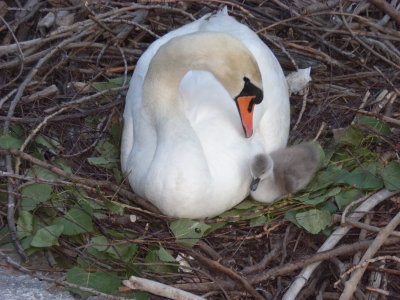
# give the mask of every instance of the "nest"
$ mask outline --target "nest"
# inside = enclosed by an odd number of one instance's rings
[[[351,264],[357,265],[363,253],[380,236],[373,231],[354,229],[345,234],[341,246],[322,254],[314,253],[327,238],[325,234],[312,234],[291,224],[283,215],[287,212],[304,208],[304,204],[293,199],[279,202],[271,207],[252,207],[244,214],[233,213],[205,222],[210,233],[202,231],[191,247],[175,238],[168,226],[174,220],[160,214],[154,206],[134,194],[120,172],[118,160],[124,102],[130,76],[140,55],[159,37],[208,13],[214,13],[227,4],[232,16],[258,33],[275,54],[286,74],[310,66],[312,80],[302,94],[292,95],[290,100],[293,110],[289,145],[304,140],[318,140],[324,149],[331,147],[334,134],[352,124],[359,124],[363,115],[387,125],[391,134],[372,141],[366,148],[386,163],[399,158],[400,140],[400,31],[399,4],[395,1],[316,1],[312,0],[274,1],[141,1],[137,3],[105,1],[49,0],[45,2],[20,0],[22,7],[16,7],[12,1],[0,1],[0,71],[1,161],[0,195],[1,257],[12,247],[25,261],[35,252],[45,253],[50,265],[46,272],[68,272],[67,280],[59,283],[84,296],[89,292],[108,297],[144,297],[118,287],[122,281],[132,275],[145,278],[212,299],[280,299],[289,288],[290,298],[303,299],[316,296],[320,299],[338,299],[341,294],[349,300],[348,285],[354,286],[357,299],[371,293],[380,297],[400,297],[395,256],[399,253],[397,233],[380,244],[378,254],[387,255],[360,266],[358,270],[368,269],[363,276],[350,284],[345,273]],[[374,208],[365,220],[375,227],[397,226],[390,221],[399,212],[399,198],[380,188],[367,193],[368,198],[374,193],[386,200]],[[39,230],[46,229],[58,218],[70,221],[83,210],[90,220],[79,220],[69,233],[50,232],[55,239],[47,245],[43,241],[33,240]],[[75,278],[97,274],[100,282],[116,282],[113,291],[95,284],[83,286]],[[299,275],[300,269],[314,262],[322,262],[312,276]],[[299,294],[290,287],[295,280],[309,283]],[[38,269],[26,262],[24,272]],[[185,268],[176,264],[178,254],[185,263]],[[21,270],[21,265],[7,259],[8,264]],[[375,275],[381,282],[375,286],[370,280]],[[54,279],[31,273],[47,281]],[[266,218],[254,221],[255,216]]]

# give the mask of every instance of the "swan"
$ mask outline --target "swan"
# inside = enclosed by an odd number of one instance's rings
[[[251,161],[250,166],[250,172],[253,179],[250,188],[251,192],[251,196],[254,200],[265,203],[271,203],[280,197],[288,194],[292,194],[306,187],[316,170],[319,159],[319,152],[315,147],[308,143],[301,143],[299,145],[276,151],[269,154],[263,153],[255,155]]]
[[[226,7],[211,18],[204,17],[169,33],[154,42],[139,59],[132,77],[126,99],[121,150],[121,167],[135,193],[149,200],[165,214],[174,217],[197,219],[213,217],[233,207],[249,195],[251,179],[249,169],[250,159],[255,153],[264,152],[268,153],[286,147],[289,130],[290,115],[288,89],[282,69],[274,55],[255,33],[229,16]]]

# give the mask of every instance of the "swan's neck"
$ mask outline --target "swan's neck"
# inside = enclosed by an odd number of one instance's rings
[[[201,70],[210,71],[225,88],[233,99],[239,94],[243,88],[243,80],[244,74],[236,74],[241,70],[251,70],[250,75],[261,80],[257,63],[252,55],[242,42],[233,37],[228,34],[206,32],[208,33],[196,33],[174,38],[160,48],[151,61],[143,86],[143,103],[146,110],[156,127],[160,122],[163,124],[172,118],[170,116],[184,116],[184,104],[179,92],[179,85],[185,74],[191,70]],[[235,105],[233,100],[231,105]]]

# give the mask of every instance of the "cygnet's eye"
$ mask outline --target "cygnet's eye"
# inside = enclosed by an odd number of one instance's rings
[[[264,174],[265,174],[265,170],[264,172],[261,173]]]

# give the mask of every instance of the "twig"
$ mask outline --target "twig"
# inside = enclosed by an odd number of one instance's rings
[[[400,299],[400,294],[391,291],[387,291],[374,287],[366,286],[365,289],[369,291],[375,292],[381,294],[381,295],[391,297],[388,299]]]
[[[373,232],[380,232],[381,230],[381,228],[364,223],[358,222],[353,220],[349,218],[345,218],[345,224],[353,226],[353,227],[362,229],[367,230]],[[332,221],[335,222],[341,222],[342,218],[342,216],[336,215],[336,214],[332,216]],[[393,236],[397,236],[400,237],[400,231],[394,231],[390,234]]]
[[[398,125],[400,125],[400,120],[393,118],[392,118],[375,113],[366,111],[361,109],[358,109],[341,105],[331,104],[329,104],[330,107],[337,108],[349,111],[360,113],[366,115],[373,116],[384,121]]]
[[[308,85],[305,89],[305,91],[303,97],[302,107],[297,120],[295,125],[294,126],[292,130],[296,130],[297,128],[297,126],[301,120],[302,117],[306,107],[307,98],[309,90]]]
[[[400,26],[400,15],[398,11],[392,6],[390,4],[383,0],[368,0],[374,5],[382,10],[386,13]]]
[[[346,207],[342,215],[342,217],[341,226],[344,227],[346,226],[346,216],[349,210],[353,207],[362,202],[363,202],[375,193],[375,191],[369,193],[363,197],[357,200],[352,202],[348,205]]]
[[[123,284],[128,287],[135,290],[140,290],[152,293],[153,294],[172,299],[179,300],[199,300],[204,298],[198,296],[178,289],[158,282],[142,278],[134,277],[136,276],[131,276],[128,281],[124,279]]]
[[[313,140],[313,141],[317,141],[322,132],[325,128],[327,124],[326,122],[322,122],[319,130],[316,136]]]
[[[281,260],[279,266],[280,267],[282,267],[284,264],[285,259],[286,261],[287,252],[286,250],[287,242],[291,227],[291,225],[288,225],[286,229],[283,241],[282,254]],[[272,300],[277,300],[280,295],[282,291],[282,280],[280,275],[277,279],[277,285],[278,287],[273,296]]]
[[[187,251],[188,254],[198,260],[203,264],[206,265],[214,270],[222,273],[229,276],[230,277],[242,285],[246,291],[250,293],[254,298],[260,300],[264,299],[249,283],[246,279],[243,278],[231,269],[227,268],[223,266],[219,263],[215,261],[209,259],[201,255],[194,251]]]

